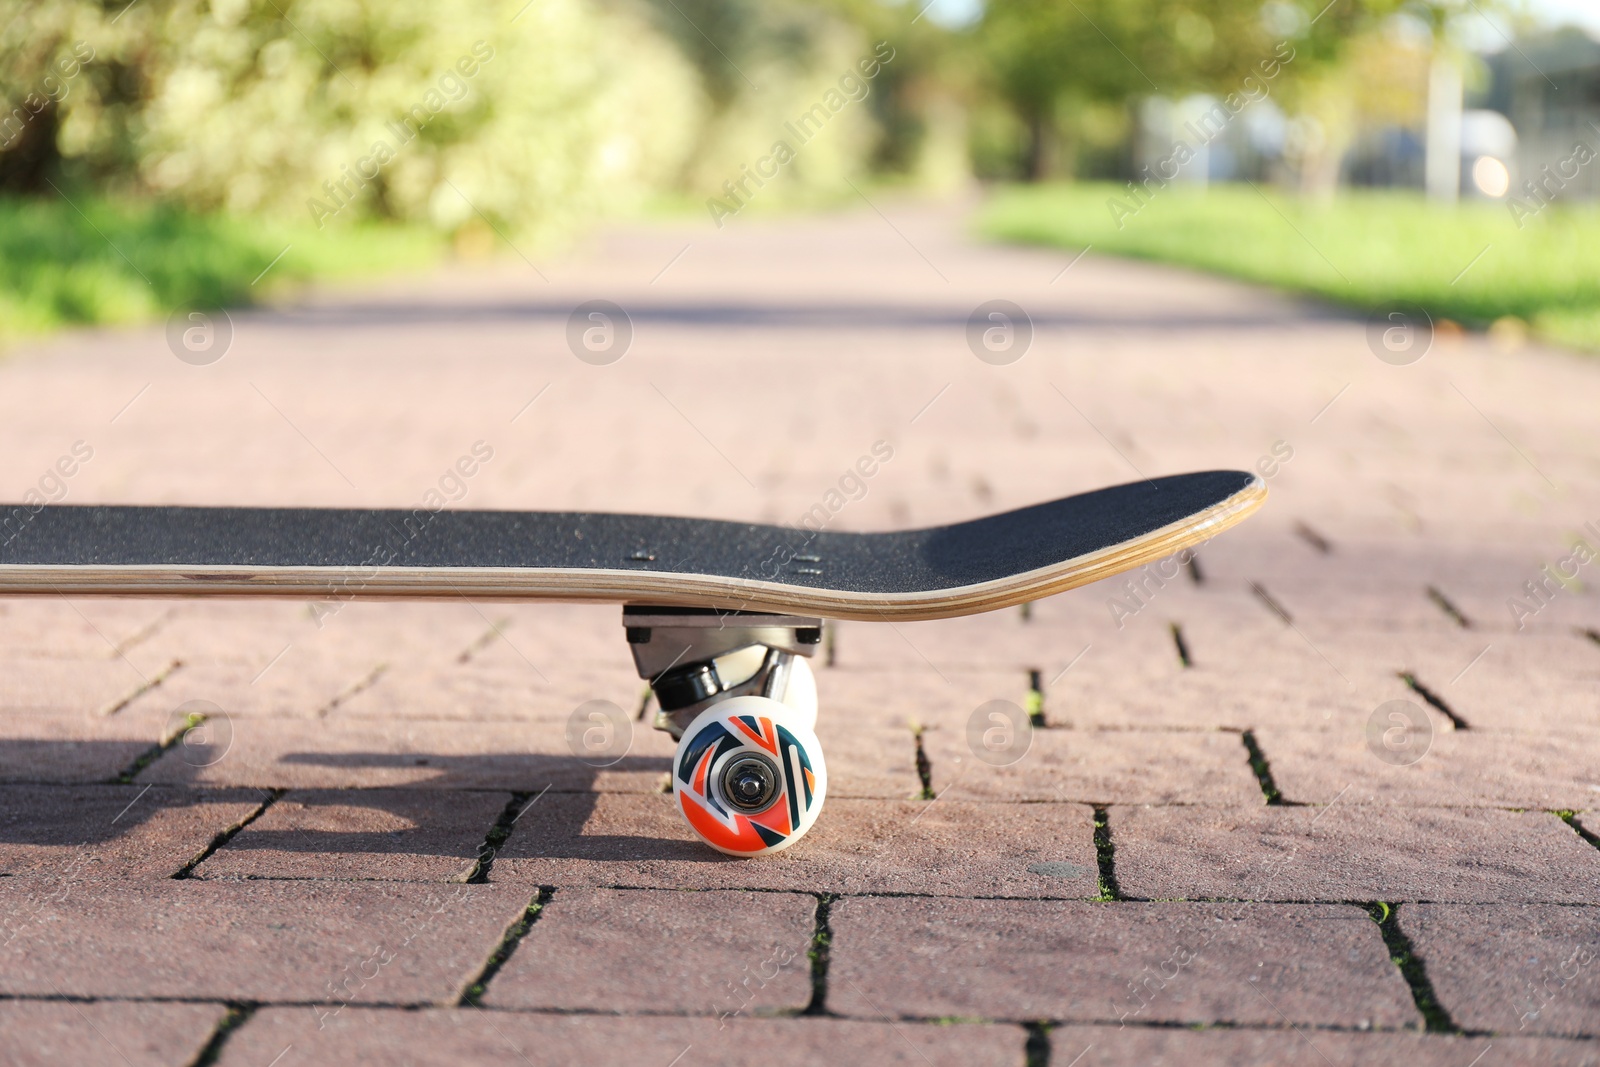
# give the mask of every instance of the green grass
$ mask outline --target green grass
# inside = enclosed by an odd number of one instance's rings
[[[1244,185],[1216,186],[1206,191],[1159,189],[1140,208],[1122,185],[1083,184],[1003,188],[978,219],[984,234],[1006,240],[1096,251],[1181,264],[1326,298],[1367,311],[1402,302],[1423,306],[1432,316],[1480,329],[1506,317],[1519,319],[1550,341],[1600,350],[1600,207],[1553,206],[1518,225],[1504,203],[1466,202],[1452,209],[1431,207],[1417,194],[1350,191],[1327,203],[1313,203]],[[1138,211],[1115,219],[1109,202],[1115,199]]]
[[[445,248],[442,238],[418,228],[376,227],[314,229],[217,215],[199,215],[159,204],[128,203],[74,194],[71,203],[58,199],[0,198],[0,342],[69,325],[123,323],[165,318],[174,309],[187,306],[227,306],[250,303],[276,288],[313,279],[367,274],[429,263]]]

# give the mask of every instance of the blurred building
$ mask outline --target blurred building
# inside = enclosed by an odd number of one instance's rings
[[[1600,197],[1600,164],[1579,162],[1578,145],[1586,147],[1590,156],[1600,154],[1600,42],[1580,29],[1568,28],[1523,39],[1487,59],[1491,78],[1482,105],[1508,118],[1517,135],[1512,181],[1513,192],[1522,192],[1530,180],[1565,199]]]
[[[1445,108],[1445,117],[1460,130],[1444,143],[1459,143],[1459,190],[1464,198],[1534,200],[1600,198],[1600,41],[1581,29],[1569,28],[1527,36],[1483,59],[1483,75],[1465,96],[1465,107]],[[1351,186],[1424,189],[1427,171],[1427,90],[1422,89],[1416,114],[1378,116],[1353,103],[1347,141],[1330,145],[1325,131],[1313,116],[1288,117],[1268,98],[1229,115],[1217,97],[1201,95],[1178,100],[1151,98],[1141,103],[1131,156],[1133,178],[1155,174],[1179,184],[1201,187],[1210,182],[1276,180],[1305,187],[1305,158],[1314,155],[1319,139],[1328,150],[1328,181]],[[1426,48],[1416,53],[1421,81],[1426,82]]]

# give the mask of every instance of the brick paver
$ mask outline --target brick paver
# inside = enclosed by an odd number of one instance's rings
[[[488,834],[510,799],[507,794],[387,790],[293,791],[277,801],[194,870],[195,877],[389,879],[425,881],[459,880],[474,868]]]
[[[1323,732],[1263,730],[1255,735],[1270,764],[1275,783],[1287,799],[1311,804],[1346,803],[1506,807],[1569,810],[1592,804],[1600,797],[1600,765],[1592,758],[1600,743],[1600,729],[1569,727],[1558,734],[1544,732],[1511,734],[1449,728],[1418,699],[1413,705],[1431,725],[1413,737],[1407,719],[1384,719],[1375,737],[1365,722],[1342,730]],[[1383,730],[1401,729],[1395,748],[1385,748]]]
[[[975,741],[965,717],[928,736],[927,748],[935,770],[932,787],[950,798],[1034,801],[1069,800],[1094,803],[1149,804],[1226,803],[1243,806],[1261,802],[1262,792],[1249,764],[1249,755],[1238,734],[1215,732],[1099,731],[1048,729],[1031,730],[1027,752],[1013,763],[994,766],[973,753],[983,747],[981,730]]]
[[[1431,900],[1460,902],[1533,901],[1584,902],[1593,900],[1600,877],[1600,854],[1553,814],[1539,812],[1379,807],[1341,804],[1329,807],[1267,807],[1249,811],[1201,807],[1117,808],[1111,814],[1111,835],[1116,851],[1117,879],[1123,892],[1142,899],[1213,898],[1284,900]]]
[[[1600,1037],[1600,908],[1541,905],[1473,905],[1422,904],[1406,908],[1400,920],[1418,954],[1426,961],[1441,1003],[1457,1023],[1466,1029],[1535,1035]]]
[[[903,899],[849,899],[835,905],[831,914],[832,943],[828,982],[830,1007],[857,1017],[970,1017],[1194,1024],[1207,1022],[1396,1028],[1417,1021],[1416,1010],[1372,920],[1362,910],[1349,906],[1089,904],[1061,902]]]
[[[165,717],[85,714],[46,714],[8,710],[0,714],[0,781],[16,782],[103,783],[116,780],[165,739],[172,726]]]
[[[302,789],[409,787],[435,789],[541,790],[547,788],[571,790],[614,789],[654,793],[669,770],[673,743],[665,735],[641,727],[634,732],[634,746],[619,758],[578,757],[565,740],[566,714],[534,723],[480,722],[466,728],[458,721],[338,717],[310,722],[257,717],[229,719],[226,737],[206,747],[158,761],[138,777],[139,782]]]
[[[880,210],[730,224],[661,223],[608,232],[534,273],[516,256],[235,313],[233,347],[204,368],[172,359],[162,326],[68,333],[11,348],[0,369],[0,497],[17,499],[79,439],[95,450],[67,486],[67,502],[414,506],[432,488],[466,508],[605,509],[795,523],[880,441],[894,453],[861,488],[847,482],[830,528],[876,530],[954,521],[1149,475],[1210,467],[1262,469],[1273,499],[1251,522],[1200,547],[1193,568],[1165,562],[1020,609],[914,624],[836,623],[815,665],[832,796],[808,839],[768,860],[731,861],[698,846],[662,792],[674,748],[652,717],[610,604],[195,602],[50,597],[0,602],[0,1059],[172,1063],[270,1063],[689,1062],[1077,1063],[1600,1064],[1589,967],[1572,976],[1600,904],[1600,581],[1542,582],[1600,511],[1592,460],[1594,361],[1532,346],[1508,355],[1478,336],[1440,330],[1425,358],[1402,368],[1374,359],[1361,317],[1181,270],[973,242],[958,210],[875,199]],[[635,331],[625,358],[604,367],[575,360],[565,338],[571,309],[594,298],[623,305]],[[1035,327],[1026,355],[1003,367],[975,359],[964,334],[974,307],[998,296],[1021,304]],[[995,699],[1043,714],[1020,760],[980,761],[968,735],[973,712]],[[567,743],[573,712],[592,699],[618,707],[618,745],[602,760]],[[1408,766],[1382,745],[1391,700],[1419,707],[1429,751]],[[771,951],[800,950],[733,1016],[706,994],[767,972]],[[1562,985],[1530,1022],[1528,986],[1553,962]],[[447,473],[478,443],[494,452],[464,484]],[[1171,977],[1173,952],[1198,934],[1206,948]],[[1112,1011],[1142,974],[1148,1007]]]
[[[36,657],[0,661],[0,706],[6,713],[35,711],[104,715],[117,709],[149,685],[160,670],[142,671],[125,659],[113,656],[108,645],[97,658],[71,659]]]
[[[0,1053],[8,1067],[49,1067],[69,1063],[115,1063],[135,1067],[163,1067],[176,1063],[193,1063],[228,1010],[221,1005],[116,1001],[89,1003],[23,1000],[0,1000]]]
[[[102,882],[63,887],[51,878],[18,876],[0,881],[0,911],[11,917],[7,940],[0,948],[0,995],[167,998],[304,1002],[332,1011],[347,1003],[451,1003],[474,978],[528,900],[518,889],[479,885],[433,886],[370,882],[304,881],[232,881]]]
[[[818,901],[811,895],[717,891],[675,892],[599,890],[558,890],[542,908],[534,927],[496,977],[485,1002],[495,1007],[611,1012],[638,994],[638,974],[650,974],[652,1011],[725,1016],[801,1011],[812,1000],[811,952]]]
[[[1354,1034],[1306,1029],[1259,1031],[1221,1029],[1203,1032],[1179,1029],[1095,1026],[1067,1026],[1051,1032],[1053,1063],[1077,1063],[1079,1067],[1107,1067],[1124,1064],[1175,1067],[1196,1063],[1226,1064],[1230,1067],[1275,1067],[1287,1063],[1313,1063],[1339,1067],[1386,1067],[1397,1063],[1418,1067],[1511,1067],[1534,1063],[1556,1067],[1597,1067],[1600,1057],[1592,1044],[1520,1037],[1468,1037],[1437,1034]]]
[[[715,1067],[743,1067],[756,1054],[762,1063],[786,1067],[837,1061],[841,1057],[894,1067],[1014,1067],[1022,1061],[1025,1033],[1018,1027],[957,1024],[935,1026],[823,1019],[693,1018],[522,1014],[465,1010],[403,1012],[348,1008],[321,1029],[305,1009],[265,1009],[228,1043],[220,1067],[246,1067],[267,1063],[292,1045],[297,1063],[330,1067],[367,1056],[379,1062],[404,1062],[421,1067],[450,1067],[461,1062],[578,1063],[609,1067],[672,1063],[675,1057]]]
[[[693,836],[667,796],[549,794],[529,809],[495,862],[492,880],[556,886],[624,886],[699,889],[744,887],[781,890],[1093,898],[1098,894],[1091,809],[1067,804],[971,804],[952,801],[869,801],[841,798],[827,802],[828,819],[817,824],[800,843],[757,865],[710,854]]]
[[[77,879],[169,877],[197,857],[218,836],[256,812],[265,798],[247,791],[200,792],[136,786],[104,785],[100,786],[0,786],[0,874],[29,874],[61,877],[68,871]]]

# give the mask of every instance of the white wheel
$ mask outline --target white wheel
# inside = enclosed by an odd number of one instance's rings
[[[674,759],[673,794],[690,827],[708,845],[732,856],[754,856],[778,851],[794,843],[809,830],[824,803],[827,777],[820,745],[811,727],[815,717],[814,682],[810,720],[783,702],[760,696],[739,696],[719,702],[698,715],[680,740]]]
[[[807,659],[801,656],[795,656],[791,659],[785,691],[777,698],[798,713],[807,726],[814,730],[818,706],[817,689],[814,675]],[[768,650],[765,646],[752,645],[717,658],[714,662],[721,683],[726,687],[735,687],[748,681],[760,670],[767,658]]]
[[[801,722],[810,730],[814,731],[818,710],[818,697],[815,677],[806,658],[797,656],[791,661],[787,687],[781,698],[782,702],[795,712]]]

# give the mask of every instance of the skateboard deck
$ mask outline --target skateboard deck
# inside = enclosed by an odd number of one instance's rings
[[[364,598],[449,598],[591,601],[790,613],[840,619],[917,620],[969,614],[1019,604],[1119,573],[1194,545],[1241,521],[1265,501],[1266,485],[1250,472],[1212,471],[1163,477],[1106,488],[961,523],[904,531],[865,533],[661,516],[582,512],[61,505],[0,507],[0,595],[271,596],[313,600]]]

